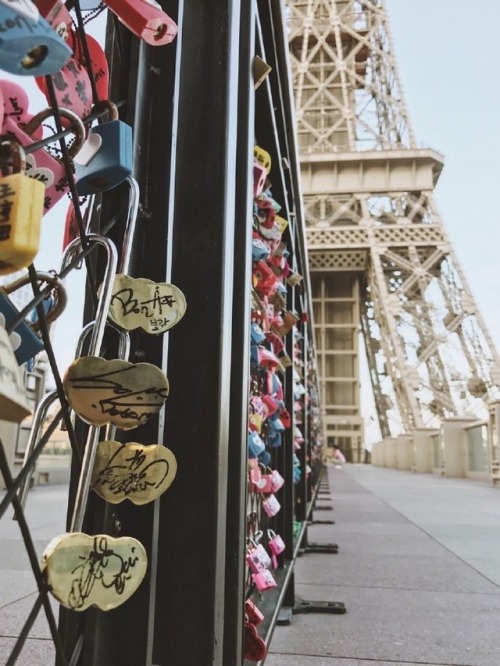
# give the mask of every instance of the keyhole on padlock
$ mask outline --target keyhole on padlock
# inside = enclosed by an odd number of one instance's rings
[[[159,26],[155,33],[154,38],[156,41],[160,40],[164,37],[168,30],[168,28],[167,24],[163,23],[163,24]]]
[[[48,53],[48,48],[44,45],[39,45],[30,50],[21,60],[21,64],[24,69],[30,69],[35,67],[41,64],[45,59]]]

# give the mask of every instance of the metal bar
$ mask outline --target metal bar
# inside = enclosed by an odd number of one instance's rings
[[[31,536],[22,507],[16,494],[12,494],[11,501],[15,511],[28,556],[42,601],[51,634],[57,654],[61,661],[62,666],[67,666],[67,662],[64,657],[62,641],[58,631],[52,608],[47,593],[47,588],[41,572],[36,551]],[[12,489],[13,481],[2,441],[0,439],[0,473],[3,477],[7,490]]]
[[[24,464],[17,476],[8,489],[0,504],[0,519],[1,519],[13,497],[18,491],[25,478],[31,471],[38,457],[52,435],[62,417],[62,409],[57,414],[39,442],[33,451],[31,456]]]
[[[232,473],[228,460],[233,298],[233,256],[235,240],[235,202],[237,157],[238,98],[240,3],[230,0],[214,3],[207,0],[184,0],[182,16],[182,40],[178,43],[180,87],[174,102],[179,107],[172,167],[175,174],[170,206],[176,221],[173,236],[172,280],[186,293],[188,309],[177,330],[172,331],[169,342],[169,378],[172,388],[165,413],[169,446],[174,450],[179,466],[176,482],[161,499],[159,542],[163,565],[157,571],[156,624],[153,660],[155,664],[222,664],[225,624],[235,624],[235,619],[224,614],[228,473]],[[190,609],[188,619],[180,611],[181,607]]]
[[[231,396],[229,430],[228,491],[224,615],[232,620],[224,623],[223,656],[223,666],[234,666],[241,663],[243,651],[245,548],[247,532],[247,471],[248,399],[250,367],[249,331],[250,324],[251,250],[253,180],[252,156],[254,141],[254,114],[255,96],[252,74],[252,65],[255,37],[255,0],[244,0],[241,4],[241,22],[239,48],[240,54],[240,74],[238,112],[238,137],[236,161],[236,185],[235,218],[238,222],[239,232],[235,235],[234,256],[235,269],[232,320],[233,330],[232,353],[240,361],[231,363]]]

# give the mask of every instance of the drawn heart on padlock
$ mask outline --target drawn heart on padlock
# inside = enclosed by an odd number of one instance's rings
[[[131,537],[113,538],[107,535],[92,535],[76,532],[57,537],[50,542],[43,553],[41,565],[43,575],[54,597],[64,606],[73,610],[82,611],[93,605],[105,611],[113,609],[121,605],[137,590],[145,575],[147,568],[147,557],[145,549],[139,541]]]
[[[267,647],[265,642],[258,634],[256,626],[249,622],[245,622],[244,635],[244,658],[248,660],[257,662],[262,660],[267,655]]]
[[[81,66],[77,60],[71,58],[57,73],[52,76],[54,87],[55,95],[58,105],[73,112],[82,119],[90,114],[93,103],[91,85],[89,76],[85,68]],[[35,77],[35,80],[40,90],[46,97],[48,104],[51,104],[45,77]],[[63,125],[68,124],[62,119]]]
[[[86,356],[74,361],[68,369],[63,381],[64,390],[71,406],[79,417],[89,424],[99,426],[110,422],[122,429],[131,429],[145,423],[159,412],[168,396],[169,386],[167,378],[156,366],[146,363],[135,364],[121,360],[108,360],[93,356]]]
[[[26,175],[31,178],[35,179],[44,184],[45,188],[51,187],[54,183],[54,174],[50,169],[42,167],[38,167],[36,161],[36,154],[27,154],[26,157]]]
[[[133,330],[140,327],[150,334],[162,334],[177,324],[184,315],[187,307],[184,295],[176,286],[166,283],[156,283],[143,277],[135,279],[125,274],[117,274],[115,278],[109,313],[109,319],[125,330]]]
[[[97,448],[91,483],[95,492],[108,502],[116,504],[126,499],[137,505],[143,505],[156,499],[168,489],[175,478],[177,471],[177,462],[173,453],[165,446],[158,444],[146,446],[135,442],[124,444],[111,440],[99,442]]]

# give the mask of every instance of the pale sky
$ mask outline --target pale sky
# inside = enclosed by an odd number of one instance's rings
[[[498,203],[500,191],[500,65],[498,51],[500,28],[500,0],[386,0],[392,31],[394,46],[405,96],[417,142],[436,149],[445,156],[445,166],[435,192],[435,197],[445,225],[480,310],[498,348],[500,344],[500,213]]]
[[[385,0],[391,27],[394,48],[405,98],[417,142],[420,146],[434,148],[444,155],[445,165],[435,192],[435,199],[459,261],[480,311],[498,349],[500,345],[500,258],[499,254],[500,224],[497,195],[500,190],[500,128],[498,108],[500,100],[500,74],[498,54],[498,36],[500,32],[500,0],[392,0]],[[366,418],[366,441],[369,446],[379,439],[378,426],[369,416],[375,413],[366,365],[362,369],[362,412]]]

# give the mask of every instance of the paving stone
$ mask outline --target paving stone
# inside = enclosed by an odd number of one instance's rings
[[[22,651],[16,662],[16,666],[48,666],[54,663],[55,655],[55,650],[52,642],[48,640],[32,639],[28,639],[23,647]],[[14,639],[0,638],[0,664],[5,664],[7,659],[11,652],[15,643]]]

